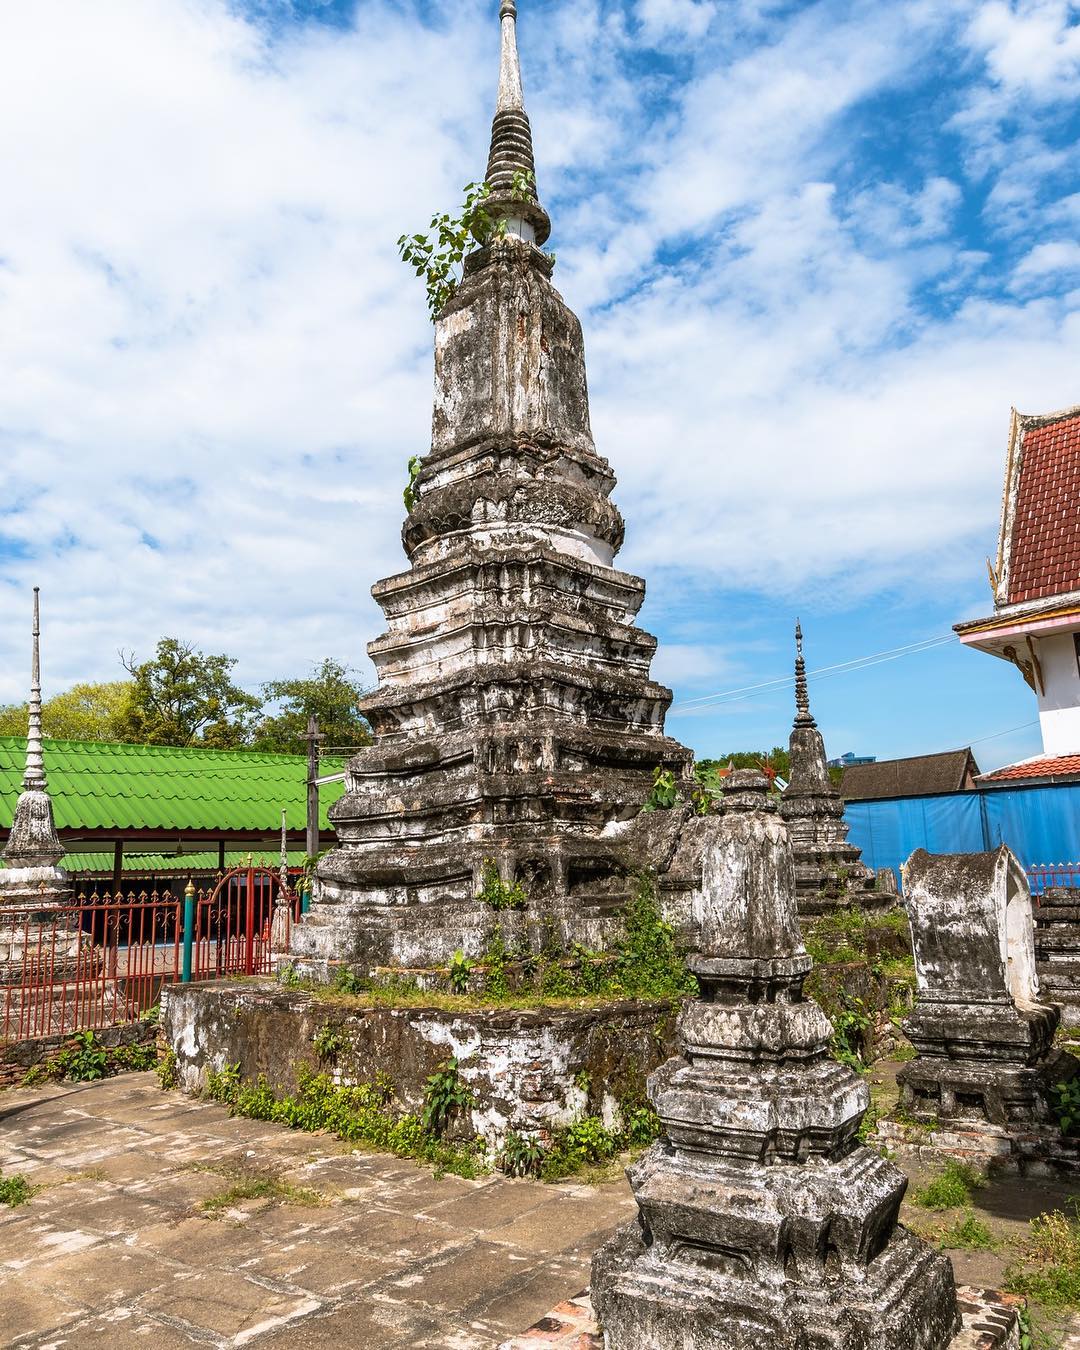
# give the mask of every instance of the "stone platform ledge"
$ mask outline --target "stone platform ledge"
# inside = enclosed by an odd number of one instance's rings
[[[884,1146],[895,1154],[931,1164],[954,1158],[991,1174],[1043,1178],[1080,1175],[1080,1141],[1030,1132],[1010,1131],[998,1126],[973,1122],[970,1126],[928,1127],[900,1123],[886,1118],[878,1121],[870,1143]]]
[[[1025,1299],[997,1291],[961,1285],[957,1289],[957,1301],[963,1326],[950,1343],[949,1350],[1020,1350],[1019,1310],[1025,1306]],[[551,1312],[523,1334],[502,1343],[498,1350],[583,1350],[603,1350],[603,1337],[598,1330],[588,1288],[574,1298],[558,1304]]]
[[[462,1113],[461,1136],[480,1135],[492,1154],[502,1148],[509,1130],[548,1140],[551,1131],[587,1115],[599,1116],[609,1128],[621,1126],[620,1100],[640,1104],[647,1074],[675,1053],[676,1000],[619,1000],[571,1006],[516,1008],[504,1006],[458,1011],[419,1006],[366,1006],[324,999],[265,979],[168,986],[163,994],[161,1023],[164,1040],[174,1050],[180,1087],[194,1093],[204,1084],[206,1071],[236,1064],[243,1081],[264,1077],[278,1097],[297,1092],[297,1070],[302,1064],[330,1074],[341,1087],[371,1082],[381,1073],[393,1083],[393,1110],[418,1111],[423,1107],[426,1079],[454,1056],[474,1105]],[[322,1057],[315,1048],[315,1038],[334,1049]]]

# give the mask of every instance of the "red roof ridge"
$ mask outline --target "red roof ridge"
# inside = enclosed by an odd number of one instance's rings
[[[1039,777],[1054,777],[1066,775],[1080,775],[1080,752],[1072,754],[1058,755],[1039,755],[990,771],[979,776],[980,782]]]
[[[1080,585],[1080,404],[1046,414],[1022,414],[1012,409],[1003,498],[997,569],[995,576],[995,609],[1069,594]]]

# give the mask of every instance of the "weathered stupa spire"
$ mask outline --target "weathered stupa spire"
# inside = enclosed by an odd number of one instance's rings
[[[781,801],[781,813],[788,825],[795,859],[799,909],[804,914],[819,913],[843,904],[890,904],[894,897],[886,892],[879,895],[874,889],[875,877],[861,861],[861,851],[847,840],[848,828],[843,817],[843,803],[839,791],[830,778],[824,741],[810,708],[801,622],[796,622],[795,698],[796,712],[789,742],[790,759],[789,780]]]
[[[795,627],[796,649],[795,675],[796,705],[796,725],[817,726],[810,711],[801,623],[798,619]]]
[[[30,697],[28,708],[28,730],[26,760],[23,782],[24,790],[37,789],[46,790],[47,782],[43,758],[41,708],[40,645],[40,621],[39,588],[33,587],[32,661]]]
[[[26,757],[22,792],[19,797],[9,837],[3,855],[8,866],[13,868],[53,866],[58,863],[64,851],[56,833],[51,800],[48,794],[42,746],[39,588],[35,587],[33,593],[32,661]]]
[[[542,246],[550,234],[550,219],[537,198],[531,127],[524,105],[516,29],[516,6],[513,0],[502,0],[500,7],[501,51],[499,83],[486,178],[492,193],[486,207],[493,218],[507,221],[507,232]]]

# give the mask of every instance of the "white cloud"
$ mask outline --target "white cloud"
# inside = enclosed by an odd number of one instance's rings
[[[717,13],[717,8],[713,0],[638,0],[637,17],[643,28],[646,40],[653,42],[674,36],[692,39],[703,37]]]
[[[1080,80],[1080,5],[1067,0],[990,0],[980,6],[970,25],[969,42],[983,53],[993,77],[1004,89],[1036,98],[1074,97]]]
[[[115,651],[174,633],[240,656],[242,679],[268,679],[331,653],[366,670],[363,646],[382,626],[368,587],[405,564],[398,537],[406,461],[429,437],[431,336],[420,287],[396,258],[393,242],[483,172],[497,37],[490,3],[440,7],[439,27],[423,27],[410,7],[369,0],[350,31],[309,26],[268,36],[218,0],[38,0],[0,15],[0,700],[22,694],[28,584],[43,584],[50,685],[116,674]],[[715,5],[667,0],[617,6],[556,1],[535,25],[522,5],[522,39],[541,190],[554,215],[559,287],[585,320],[597,444],[616,469],[629,532],[624,564],[701,587],[746,586],[803,597],[865,593],[912,578],[938,593],[975,570],[994,526],[1009,403],[1036,409],[1075,401],[1076,297],[1044,284],[1042,299],[1002,295],[1009,270],[957,226],[971,185],[922,142],[901,162],[868,153],[858,117],[864,100],[902,91],[928,61],[959,62],[955,33],[987,64],[951,127],[989,200],[988,231],[1025,204],[1024,268],[1052,282],[1066,256],[1052,254],[1076,197],[1066,153],[1025,128],[1027,154],[1011,159],[999,109],[1024,68],[1014,25],[1035,23],[1038,10],[935,0],[730,6],[723,26],[706,22]],[[682,683],[725,677],[718,645],[688,640],[670,648],[660,672]],[[1056,154],[1061,200],[1039,236],[1042,169]],[[642,41],[669,45],[683,64],[675,73],[642,69]],[[1053,90],[1072,77],[1058,52]]]
[[[1080,272],[1080,243],[1075,240],[1056,240],[1039,244],[1028,252],[1017,265],[1013,275],[1013,287],[1020,290],[1035,281],[1048,280],[1055,288],[1059,286],[1062,278]]]

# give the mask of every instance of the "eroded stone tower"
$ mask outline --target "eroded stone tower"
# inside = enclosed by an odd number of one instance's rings
[[[879,1133],[893,1145],[910,1149],[912,1134],[919,1154],[952,1153],[1002,1169],[1038,1173],[1052,1167],[1080,1171],[1080,1145],[1061,1137],[1054,1107],[1054,1088],[1075,1079],[1080,1069],[1073,1057],[1053,1045],[1060,1009],[1041,1001],[1035,961],[1031,898],[1026,874],[1015,855],[1004,845],[992,852],[935,856],[918,849],[905,865],[905,899],[911,924],[917,983],[916,1004],[902,1026],[919,1054],[898,1073],[903,1115],[923,1126],[913,1131],[901,1123],[882,1122]]]
[[[849,903],[885,908],[895,902],[895,893],[875,890],[875,874],[862,862],[860,849],[849,841],[841,794],[830,779],[823,738],[810,709],[801,624],[796,623],[796,714],[789,743],[790,755],[789,782],[782,795],[780,810],[789,830],[794,861],[799,913],[810,917]]]
[[[665,1133],[627,1172],[640,1212],[595,1253],[591,1293],[608,1350],[925,1350],[944,1350],[960,1323],[950,1261],[896,1222],[907,1178],[856,1135],[871,1098],[864,1080],[829,1054],[831,1023],[816,1003],[803,998],[802,986],[811,966],[796,919],[793,860],[786,829],[767,796],[767,779],[753,771],[734,771],[726,781],[722,816],[709,818],[701,887],[696,897],[700,952],[690,959],[702,996],[686,1004],[679,1023],[680,1054],[649,1076],[649,1092]]]
[[[43,912],[72,904],[72,893],[67,874],[60,865],[65,852],[56,831],[52,802],[48,789],[43,753],[40,653],[40,624],[39,587],[33,590],[32,656],[25,772],[0,870],[0,907],[24,909],[29,912]]]
[[[524,884],[530,917],[562,940],[604,945],[630,889],[627,874],[638,813],[659,763],[685,776],[691,753],[663,733],[671,692],[649,678],[656,639],[633,624],[646,592],[643,581],[612,566],[623,539],[623,521],[610,496],[616,478],[592,443],[581,324],[550,283],[554,259],[541,251],[551,225],[536,193],[530,123],[523,106],[513,0],[501,0],[501,76],[487,173],[489,213],[506,227],[466,258],[462,283],[436,319],[434,429],[402,535],[411,570],[379,582],[372,590],[387,619],[387,632],[368,646],[380,683],[362,705],[375,739],[349,763],[346,795],[330,810],[340,845],[320,863],[314,910],[294,932],[292,958],[317,975],[331,963],[429,965],[445,961],[457,948],[479,952],[492,915],[476,900],[485,859],[493,859],[502,878]]]

